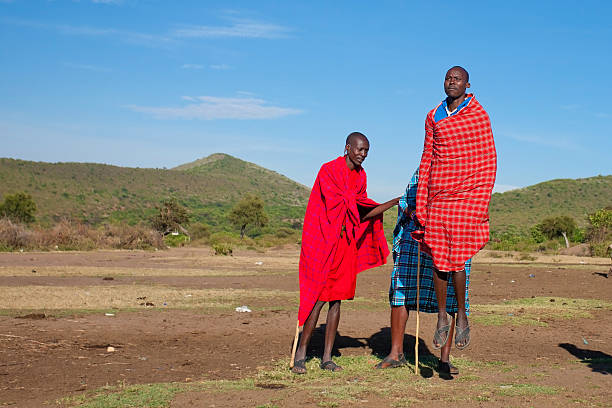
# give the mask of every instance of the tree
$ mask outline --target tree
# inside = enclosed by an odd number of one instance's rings
[[[156,207],[159,212],[151,218],[152,227],[164,235],[166,235],[175,230],[180,230],[187,235],[189,235],[183,226],[188,224],[191,216],[187,209],[180,205],[176,199],[177,198],[171,198],[163,201],[161,206]]]
[[[4,199],[4,202],[0,206],[0,217],[6,217],[15,222],[31,223],[35,220],[34,213],[36,212],[37,208],[30,194],[23,192],[18,192],[14,194],[7,194]]]
[[[593,256],[604,256],[610,251],[612,239],[612,207],[608,207],[596,211],[588,216],[590,224],[587,229],[587,239]]]
[[[558,216],[544,219],[538,226],[541,232],[550,239],[561,236],[565,239],[566,247],[570,248],[569,247],[569,242],[567,236],[569,234],[571,234],[578,228],[574,219],[568,216]]]
[[[240,229],[241,238],[244,238],[246,227],[250,225],[251,226],[264,227],[268,222],[268,218],[264,210],[264,204],[261,198],[257,196],[246,195],[231,211],[228,217],[231,223],[235,226]]]

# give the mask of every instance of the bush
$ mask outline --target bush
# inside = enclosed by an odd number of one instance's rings
[[[191,238],[194,240],[207,240],[210,236],[211,235],[210,230],[208,225],[204,223],[199,223],[194,225],[190,228]]]
[[[13,194],[7,194],[4,199],[4,202],[0,206],[0,217],[4,217],[8,218],[14,222],[30,223],[35,220],[34,215],[36,211],[36,205],[30,195],[24,192],[20,192]]]
[[[109,225],[96,229],[84,224],[63,220],[49,229],[29,229],[23,225],[14,223],[7,219],[1,219],[0,224],[0,247],[6,250],[15,250],[19,249],[36,250],[90,250],[100,248],[127,249],[138,249],[165,248],[161,234],[153,230],[137,226],[119,225]]]
[[[183,234],[173,235],[174,234],[170,234],[164,237],[164,241],[168,247],[181,247],[185,245],[185,244],[189,242],[189,237]]]
[[[288,228],[282,227],[281,227],[277,229],[275,233],[275,236],[279,238],[286,238],[294,235],[295,234],[295,230],[292,230]]]
[[[603,208],[588,216],[590,224],[586,232],[586,239],[588,242],[593,256],[608,256],[609,252],[609,246],[612,241],[612,208]]]
[[[217,243],[212,245],[212,247],[215,253],[215,255],[225,255],[223,256],[232,255],[233,253],[233,248],[231,244],[227,243]]]

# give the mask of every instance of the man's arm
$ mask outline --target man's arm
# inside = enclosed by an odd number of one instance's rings
[[[385,211],[394,206],[398,204],[401,197],[397,197],[377,206],[372,208],[367,212],[360,217],[362,222],[375,217],[381,214]]]

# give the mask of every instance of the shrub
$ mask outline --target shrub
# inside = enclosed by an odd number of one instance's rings
[[[194,240],[207,240],[210,236],[211,235],[208,224],[203,223],[199,223],[194,225],[190,228],[191,238]]]
[[[212,245],[212,247],[215,253],[215,255],[225,255],[223,256],[232,255],[233,253],[233,248],[231,244],[227,243],[217,243]]]
[[[107,225],[97,229],[81,223],[73,222],[69,220],[63,220],[49,229],[29,229],[23,225],[14,223],[7,219],[1,219],[0,224],[0,246],[6,250],[26,249],[53,250],[90,250],[100,248],[127,249],[138,249],[165,248],[161,234],[150,229],[139,226],[119,225]]]
[[[20,192],[13,194],[7,194],[4,198],[4,202],[0,206],[0,217],[4,217],[8,218],[14,222],[30,223],[35,220],[34,215],[36,211],[36,205],[30,195],[24,192]]]
[[[158,212],[151,220],[151,224],[154,229],[165,235],[174,230],[180,229],[180,225],[188,225],[191,216],[185,207],[181,206],[175,198],[171,198],[162,202],[161,206],[157,207]]]
[[[182,234],[174,235],[171,234],[164,237],[164,241],[168,247],[179,247],[183,246],[187,243],[189,242],[189,237],[185,235]]]

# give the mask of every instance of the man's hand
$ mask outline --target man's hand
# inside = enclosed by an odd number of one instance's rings
[[[371,210],[362,217],[362,221],[366,221],[367,220],[375,217],[383,213],[383,212],[396,205],[398,205],[401,196],[392,199],[371,209]]]

